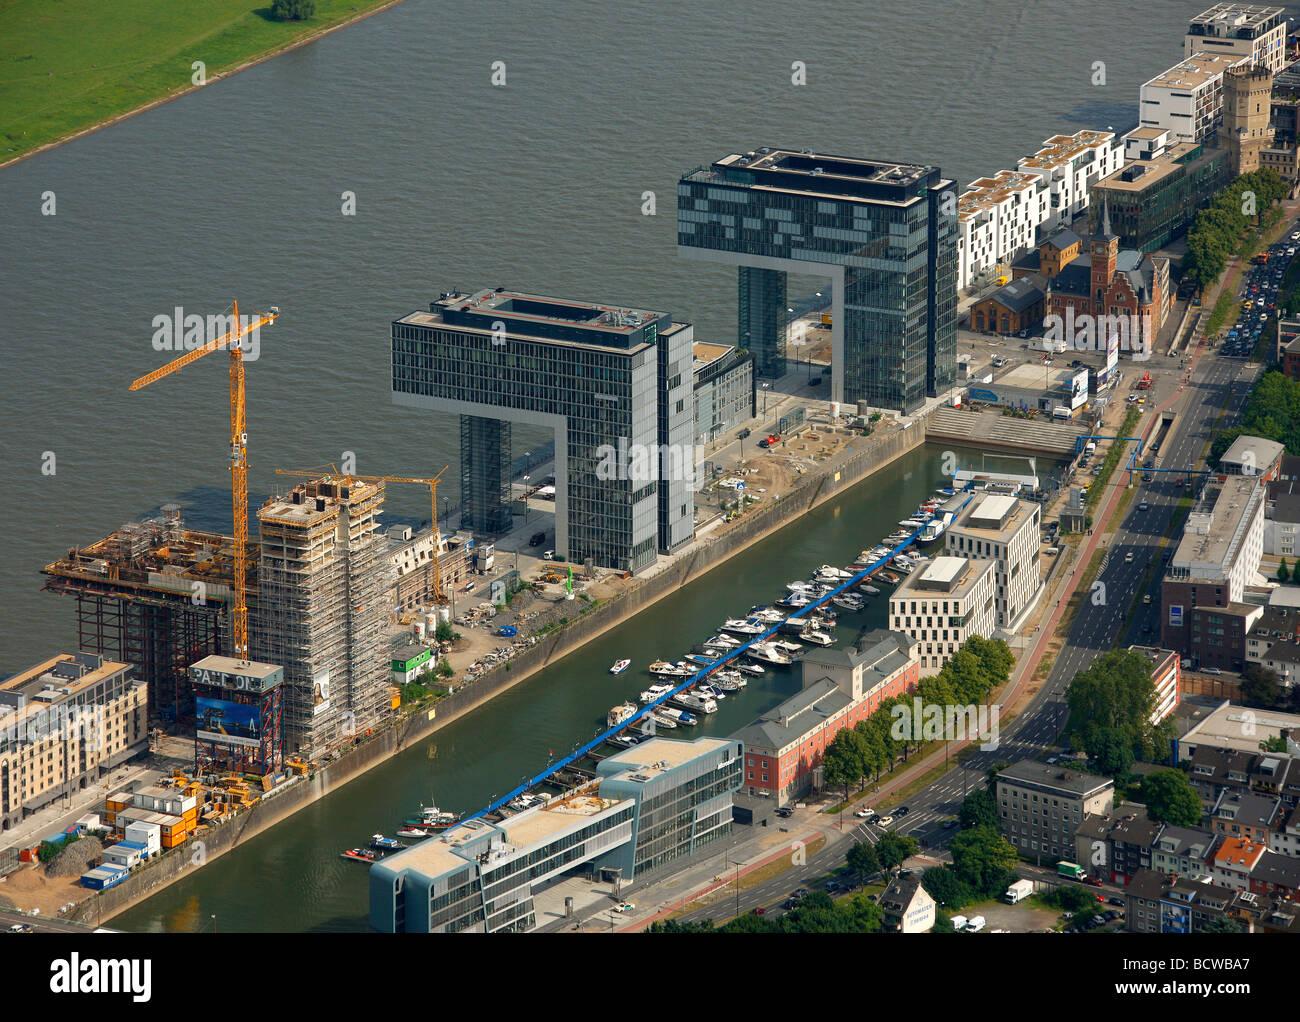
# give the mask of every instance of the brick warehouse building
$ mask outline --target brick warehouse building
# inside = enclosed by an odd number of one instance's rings
[[[824,751],[840,730],[856,725],[878,709],[884,700],[913,690],[919,680],[919,663],[909,637],[878,628],[864,636],[857,647],[818,649],[806,653],[802,662],[803,689],[731,737],[741,741],[744,751],[742,793],[762,799],[775,797],[777,805],[784,805],[820,785],[820,768]]]

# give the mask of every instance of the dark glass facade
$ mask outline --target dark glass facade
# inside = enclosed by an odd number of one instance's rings
[[[1160,249],[1187,229],[1197,213],[1219,191],[1230,183],[1231,171],[1227,151],[1194,146],[1175,159],[1173,168],[1158,176],[1159,164],[1148,166],[1144,173],[1133,176],[1143,165],[1131,166],[1094,186],[1089,209],[1090,231],[1099,233],[1101,209],[1108,208],[1112,230],[1120,237],[1121,246],[1147,253]]]

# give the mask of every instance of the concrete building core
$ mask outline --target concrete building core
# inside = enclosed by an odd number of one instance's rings
[[[685,174],[678,185],[678,250],[683,256],[735,265],[738,271],[738,346],[755,354],[757,374],[775,379],[786,373],[787,315],[786,274],[797,273],[829,277],[832,297],[831,399],[912,412],[956,385],[956,253],[957,203],[954,185],[934,167],[851,158],[765,147],[755,152],[735,153]]]
[[[504,532],[510,527],[509,430],[513,422],[546,428],[554,433],[556,505],[555,552],[561,558],[634,572],[652,564],[658,552],[671,552],[693,538],[694,422],[693,328],[664,313],[565,300],[501,289],[449,294],[392,324],[393,403],[461,416],[462,526],[481,532]]]

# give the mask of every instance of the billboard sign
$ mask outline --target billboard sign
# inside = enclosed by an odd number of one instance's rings
[[[318,716],[330,708],[329,673],[327,669],[317,673],[313,679],[313,716]]]
[[[1183,605],[1170,605],[1169,610],[1169,623],[1170,627],[1179,628],[1183,626]]]
[[[256,747],[260,744],[261,722],[261,707],[257,704],[240,703],[196,696],[197,737],[202,740]]]

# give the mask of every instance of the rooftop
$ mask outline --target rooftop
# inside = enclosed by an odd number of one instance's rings
[[[977,218],[982,214],[1010,200],[1019,193],[1036,191],[1046,187],[1041,176],[1024,172],[1004,170],[991,177],[983,177],[973,182],[965,193],[959,198],[958,209],[959,220],[966,222]]]
[[[1285,16],[1285,8],[1278,6],[1267,6],[1230,2],[1223,2],[1214,5],[1191,19],[1189,23],[1189,34],[1248,38],[1253,37],[1249,33],[1258,32],[1272,26]]]
[[[1006,541],[1012,533],[1024,526],[1036,505],[1005,494],[984,494],[971,501],[950,527],[948,531],[959,530],[964,534],[987,540]]]
[[[1070,161],[1089,150],[1111,143],[1115,137],[1113,132],[1098,131],[1085,129],[1070,135],[1056,135],[1046,140],[1043,146],[1032,156],[1022,158],[1017,166],[1039,169],[1052,169]]]
[[[1238,55],[1198,52],[1189,57],[1146,82],[1143,87],[1194,89],[1205,84],[1221,74],[1227,69],[1247,59]]]
[[[342,479],[326,475],[297,485],[287,495],[268,498],[257,512],[258,524],[274,524],[304,527],[319,525],[337,516],[340,505],[352,505],[382,493],[384,482],[372,483],[349,477]]]
[[[1187,164],[1197,162],[1222,153],[1222,150],[1206,148],[1199,143],[1191,142],[1179,142],[1165,149],[1160,155],[1150,159],[1138,159],[1128,160],[1122,169],[1098,182],[1094,187],[1100,187],[1122,193],[1141,193]]]
[[[1088,796],[1114,786],[1109,778],[1073,770],[1067,770],[1059,766],[1026,759],[1010,765],[999,772],[998,779],[1004,778],[1013,783],[1034,785],[1079,796]]]
[[[1206,487],[1204,494],[1187,518],[1183,535],[1170,563],[1170,575],[1176,578],[1207,578],[1213,580],[1230,569],[1242,543],[1251,517],[1263,502],[1265,491],[1256,476],[1228,475],[1223,483],[1213,483]]]
[[[675,768],[728,746],[729,742],[725,739],[705,738],[689,741],[654,738],[607,757],[599,762],[598,773],[605,777],[624,771],[653,776]]]
[[[1242,474],[1260,474],[1270,469],[1285,451],[1285,446],[1275,441],[1251,435],[1241,435],[1236,438],[1220,460],[1220,464],[1249,465],[1253,471],[1243,471]]]
[[[1237,705],[1226,701],[1202,719],[1184,734],[1181,741],[1191,747],[1206,746],[1257,753],[1261,742],[1278,737],[1284,729],[1290,731],[1294,737],[1300,735],[1300,715]]]
[[[996,571],[996,564],[991,560],[972,561],[963,557],[945,555],[936,557],[922,572],[913,572],[897,588],[891,598],[891,605],[897,600],[937,593],[956,599],[967,597],[986,573]]]

